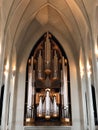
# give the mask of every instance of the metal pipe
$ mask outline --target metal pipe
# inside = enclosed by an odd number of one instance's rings
[[[67,65],[65,65],[65,59],[66,58],[62,57],[62,63],[63,77],[63,90],[64,104],[64,109],[63,107],[64,111],[64,117],[67,118],[68,116],[68,90],[67,77]]]
[[[46,89],[46,106],[45,117],[46,119],[50,119],[50,107],[51,109],[50,104],[50,89]]]
[[[29,65],[28,70],[28,91],[27,104],[27,118],[30,118],[32,114],[31,115],[32,103],[32,72],[31,65]]]

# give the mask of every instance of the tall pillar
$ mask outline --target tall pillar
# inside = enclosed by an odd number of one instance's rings
[[[5,84],[4,95],[3,105],[2,114],[1,126],[1,130],[7,130],[8,116],[8,110],[9,96],[9,83],[10,75],[8,70],[6,70],[5,75],[5,80],[4,84],[5,82],[4,86]]]
[[[10,83],[11,87],[10,85],[11,89],[10,87],[11,91],[10,89],[11,93],[11,97],[10,95],[11,99],[10,97],[10,103],[9,116],[9,123],[8,121],[9,125],[9,130],[13,130],[13,127],[14,123],[13,125],[14,115],[14,107],[15,93],[15,77],[16,79],[15,75],[14,75],[11,80],[11,85]]]
[[[1,88],[4,83],[4,76],[3,72],[4,66],[4,45],[2,45],[2,41],[1,39],[0,46],[0,97],[1,95]]]
[[[87,98],[88,112],[88,116],[89,120],[88,118],[89,122],[88,121],[89,125],[88,123],[89,130],[95,130],[94,117],[93,103],[92,96],[91,84],[91,80],[90,69],[89,71],[87,67],[87,74],[86,76],[87,80],[86,78],[87,88],[86,86],[87,94]]]
[[[82,126],[83,130],[86,130],[87,129],[88,121],[88,112],[87,103],[87,99],[86,86],[86,81],[85,76],[83,70],[81,72],[81,87],[82,93],[82,97],[81,101],[82,99],[83,109],[83,114],[82,112],[83,116],[83,122]]]
[[[97,125],[98,123],[98,84],[97,86],[98,82],[98,57],[97,60],[97,67],[96,80],[95,92],[96,98],[96,103],[97,115]]]

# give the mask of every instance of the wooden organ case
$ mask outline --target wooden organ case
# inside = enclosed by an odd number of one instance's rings
[[[68,93],[68,67],[67,69],[68,65],[67,60],[63,55],[60,49],[52,38],[52,36],[49,32],[45,33],[43,40],[41,41],[35,49],[35,50],[32,56],[31,55],[28,61],[28,68],[27,75],[28,79],[27,84],[27,93],[25,111],[25,125],[39,121],[46,122],[46,121],[50,122],[57,121],[66,122],[70,124],[70,118]]]

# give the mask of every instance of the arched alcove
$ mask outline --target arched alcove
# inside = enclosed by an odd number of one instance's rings
[[[79,108],[78,87],[77,78],[78,80],[77,73],[76,64],[75,59],[72,48],[69,46],[68,42],[64,36],[65,35],[62,35],[54,28],[50,26],[46,26],[45,28],[42,28],[37,31],[27,43],[24,49],[18,53],[19,55],[17,57],[17,66],[18,68],[16,72],[17,77],[15,83],[16,81],[15,92],[16,90],[15,95],[16,93],[15,98],[16,98],[14,107],[15,107],[14,117],[15,123],[16,121],[15,126],[16,130],[18,127],[22,129],[23,129],[23,127],[26,129],[28,129],[28,126],[23,126],[24,121],[24,111],[25,95],[25,91],[26,71],[27,61],[31,51],[32,51],[32,47],[34,47],[40,37],[48,30],[57,38],[61,45],[63,49],[67,56],[69,63],[70,82],[70,90],[71,104],[72,122],[72,127],[71,125],[69,129],[71,129],[71,127],[75,128],[79,128],[80,130],[80,124],[79,122],[77,126],[76,124],[78,119],[80,120],[80,113],[79,115],[80,110]],[[64,129],[61,127],[57,129]],[[32,127],[32,129],[35,129],[35,127]],[[20,124],[17,123],[20,121]],[[20,103],[21,101],[21,105],[20,107]],[[65,129],[67,128],[65,127],[64,127]],[[74,103],[77,102],[76,104]]]
[[[94,115],[95,125],[97,125],[98,124],[97,121],[97,110],[96,101],[95,88],[93,85],[91,85],[92,91],[93,104],[94,110]]]
[[[69,67],[69,63],[66,55],[63,49],[59,43],[53,35],[49,32],[48,33],[44,33],[44,34],[38,41],[33,48],[28,59],[27,65],[26,78],[26,84],[25,109],[24,124],[27,125],[71,125],[71,106],[70,87],[70,82]]]
[[[3,100],[4,96],[3,98],[4,94],[4,86],[3,84],[1,88],[0,99],[0,126],[1,124],[1,118],[2,120],[1,116],[2,118],[2,112]]]

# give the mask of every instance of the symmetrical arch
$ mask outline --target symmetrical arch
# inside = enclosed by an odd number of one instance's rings
[[[2,120],[5,122],[1,122],[1,129],[6,130],[7,126],[11,130],[24,129],[28,129],[28,127],[24,127],[23,123],[24,121],[24,111],[25,93],[25,89],[26,67],[28,58],[30,53],[32,49],[35,45],[40,37],[47,31],[51,32],[58,40],[66,53],[69,62],[70,84],[71,91],[72,119],[72,126],[69,127],[69,129],[87,130],[88,126],[90,130],[95,130],[94,120],[93,105],[91,90],[91,84],[93,84],[95,90],[96,104],[97,109],[96,114],[98,110],[98,100],[97,102],[98,96],[97,80],[98,74],[94,71],[98,70],[97,62],[94,50],[95,45],[95,41],[98,41],[94,39],[98,33],[96,28],[98,24],[97,25],[98,18],[97,20],[98,9],[97,2],[86,0],[88,1],[80,0],[59,0],[61,1],[53,0],[8,0],[10,1],[3,0],[0,7],[2,10],[2,15],[0,15],[3,21],[0,21],[0,25],[2,25],[0,37],[1,37],[0,44],[1,49],[0,56],[0,84],[2,87],[3,80],[3,76],[4,76],[3,72],[7,72],[5,76],[4,85],[5,85],[4,96],[3,108],[2,115]],[[96,14],[95,24],[92,19]],[[6,68],[7,63],[9,64],[8,68]],[[94,14],[93,15],[94,8],[96,8]],[[92,72],[92,75],[89,75],[89,72]],[[4,59],[6,59],[6,63],[4,63]],[[62,127],[56,129],[63,129]],[[94,35],[94,29],[96,32]],[[90,66],[87,66],[89,62]],[[65,130],[68,127],[64,127]],[[2,88],[0,87],[0,92]]]

